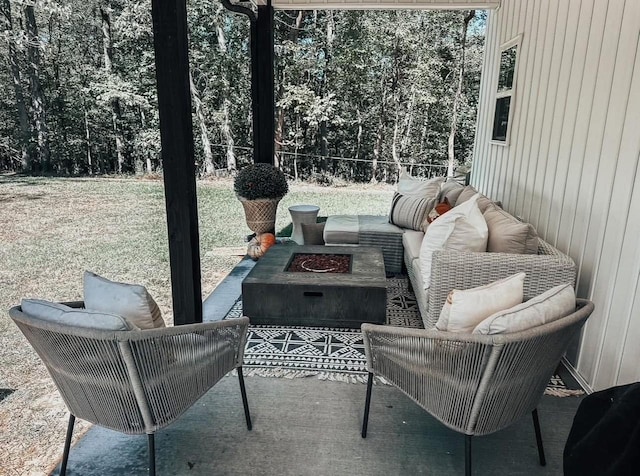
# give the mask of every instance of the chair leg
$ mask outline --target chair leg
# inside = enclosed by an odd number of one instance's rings
[[[472,447],[472,435],[465,435],[465,476],[471,476],[472,472],[471,470],[472,460],[471,445]]]
[[[538,415],[537,408],[532,411],[532,416],[535,432],[540,464],[541,466],[545,466],[546,462],[540,426]]]
[[[372,372],[369,372],[368,375],[367,388],[366,395],[365,408],[364,412],[362,430],[361,434],[362,438],[366,438],[367,432],[369,414],[371,397],[373,380],[374,376]]]
[[[154,434],[148,434],[148,442],[149,464],[149,476],[155,476],[156,471],[155,464],[155,447]]]
[[[68,424],[65,441],[63,454],[63,458],[61,464],[60,472],[60,476],[65,476],[70,448],[74,426],[75,420],[75,416],[72,414],[70,414]]]
[[[249,409],[245,386],[244,381],[242,368],[240,365],[237,369],[243,403],[244,410],[247,427],[249,431],[252,430],[252,424]]]

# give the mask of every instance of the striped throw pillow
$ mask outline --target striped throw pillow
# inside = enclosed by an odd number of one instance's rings
[[[426,214],[434,207],[436,199],[412,196],[407,196],[396,192],[393,198],[389,219],[390,223],[400,227],[418,231],[422,231],[422,225]]]

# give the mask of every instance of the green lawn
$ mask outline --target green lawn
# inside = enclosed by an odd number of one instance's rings
[[[26,178],[13,176],[0,176],[0,243],[0,309],[4,310],[28,295],[57,300],[80,299],[82,291],[81,274],[87,268],[112,279],[146,284],[166,314],[170,313],[170,292],[169,261],[163,188],[162,181],[103,179]],[[250,232],[245,223],[242,207],[233,192],[231,180],[199,182],[198,191],[203,297],[210,293],[215,285],[240,259],[238,255],[246,246],[244,239]],[[320,205],[320,215],[348,213],[384,214],[388,212],[392,192],[389,187],[355,187],[332,188],[292,184],[290,193],[280,202],[276,229],[281,230],[291,223],[287,206],[304,203]],[[1,319],[2,326],[6,327],[7,319]]]
[[[170,274],[163,185],[161,181],[105,179],[40,178],[0,175],[0,370],[0,387],[17,390],[0,404],[0,447],[8,449],[3,467],[10,474],[40,474],[59,457],[66,417],[63,405],[42,365],[8,316],[7,309],[28,296],[56,301],[82,299],[82,272],[87,269],[114,280],[144,284],[157,301],[167,322],[172,322]],[[198,182],[198,192],[203,299],[209,294],[218,282],[240,259],[246,247],[244,239],[250,232],[245,223],[242,207],[234,195],[231,179]],[[387,214],[393,190],[386,186],[356,186],[337,188],[326,188],[293,183],[290,192],[279,205],[277,231],[291,223],[287,207],[294,204],[315,204],[320,206],[320,216],[342,213]]]

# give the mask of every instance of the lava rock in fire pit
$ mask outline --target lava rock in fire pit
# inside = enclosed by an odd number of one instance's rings
[[[291,272],[341,273],[346,274],[351,273],[351,255],[329,254],[301,254],[296,253],[287,270]]]

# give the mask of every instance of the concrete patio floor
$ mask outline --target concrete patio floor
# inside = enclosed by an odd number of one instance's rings
[[[364,440],[360,435],[366,386],[362,384],[322,381],[313,377],[294,379],[245,377],[254,431],[246,431],[237,377],[228,375],[176,422],[156,434],[157,474],[162,475],[386,475],[459,475],[464,473],[464,437],[446,428],[393,387],[381,384],[374,386],[368,435]],[[473,439],[473,466],[475,475],[562,475],[562,453],[580,398],[572,397],[562,398],[543,396],[539,411],[547,461],[547,467],[539,467],[532,422],[529,417],[498,433]],[[147,475],[147,437],[132,436],[94,427],[71,449],[67,475]]]
[[[355,476],[430,475],[443,476],[464,474],[464,438],[434,419],[393,386],[374,385],[367,439],[360,437],[366,385],[319,380],[314,377],[291,379],[255,377],[245,377],[253,425],[252,432],[246,429],[237,377],[230,375],[224,378],[176,422],[155,434],[157,475],[184,475],[203,476],[224,475],[305,476],[342,475]],[[532,420],[528,417],[499,433],[474,439],[472,452],[474,475],[562,475],[562,451],[581,398],[571,397],[563,398],[544,396],[538,408],[548,466],[539,466]],[[122,434],[95,426],[71,449],[67,471],[67,475],[146,475],[148,467],[147,437]],[[242,280],[256,263],[244,258],[204,302],[203,316],[205,321],[221,320],[240,296]]]

